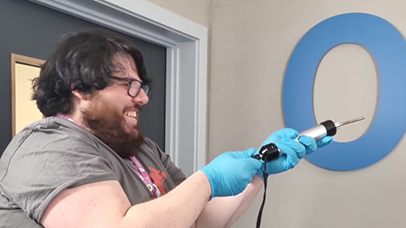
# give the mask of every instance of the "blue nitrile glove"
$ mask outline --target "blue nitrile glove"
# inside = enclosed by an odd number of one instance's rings
[[[262,165],[262,161],[255,159],[251,157],[255,152],[254,147],[245,151],[231,152],[226,152],[217,157],[206,166],[200,169],[207,177],[211,185],[212,195],[211,193],[211,198],[215,197],[226,196],[233,196],[241,193],[252,180],[257,171]]]
[[[305,136],[301,136],[300,135],[299,140],[306,148],[306,154],[310,154],[312,153],[319,148],[323,147],[329,144],[333,141],[333,137],[329,136],[326,136],[322,138],[316,142],[315,141],[313,138]]]
[[[295,130],[286,128],[281,130],[274,132],[271,136],[266,139],[256,153],[259,153],[259,149],[263,146],[270,143],[274,143],[279,149],[282,153],[277,159],[267,163],[267,171],[269,175],[283,172],[295,167],[304,156],[305,154],[309,154],[313,152],[318,148],[324,146],[328,144],[332,141],[332,137],[323,137],[317,144],[313,138],[307,136],[303,136],[299,137],[298,142],[296,139],[299,133]],[[259,176],[263,179],[263,166],[258,172]]]

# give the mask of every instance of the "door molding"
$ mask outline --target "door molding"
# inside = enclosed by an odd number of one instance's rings
[[[208,31],[206,27],[193,22],[145,0],[30,0],[30,1],[120,32],[165,47],[167,51],[166,86],[166,104],[165,151],[171,156],[174,163],[184,171],[187,176],[206,164],[206,125],[207,113],[206,108],[207,100],[207,71]]]

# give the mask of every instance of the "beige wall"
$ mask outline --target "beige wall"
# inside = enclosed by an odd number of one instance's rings
[[[210,26],[210,0],[146,0],[157,5],[173,12],[195,22],[208,27]]]
[[[318,23],[337,14],[356,12],[363,12],[380,16],[394,25],[402,34],[406,34],[405,0],[229,0],[195,1],[179,0],[163,1],[153,0],[153,2],[194,21],[209,27],[211,34],[210,56],[209,111],[209,131],[208,151],[210,160],[224,151],[239,150],[251,147],[258,147],[271,132],[284,127],[281,106],[281,99],[283,76],[289,57],[297,43],[306,32]],[[270,177],[268,195],[261,227],[296,228],[358,228],[405,227],[404,216],[406,208],[406,143],[404,138],[389,156],[373,166],[360,170],[348,172],[336,172],[319,168],[304,160],[293,170],[283,174]],[[378,83],[371,56],[363,49],[355,45],[342,45],[329,52],[323,60],[316,76],[314,99],[316,119],[319,122],[329,118],[339,121],[363,115],[368,119],[362,123],[341,129],[335,140],[342,142],[354,140],[364,134],[372,120],[376,104]],[[258,195],[254,203],[240,221],[233,227],[238,228],[254,227],[262,196]],[[340,85],[331,89],[325,89],[330,84]]]

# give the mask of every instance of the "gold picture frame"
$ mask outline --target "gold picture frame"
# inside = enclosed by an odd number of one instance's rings
[[[12,103],[11,112],[11,121],[12,131],[11,133],[12,137],[22,129],[29,124],[35,121],[42,119],[43,117],[42,113],[38,109],[35,102],[31,99],[32,93],[32,79],[39,76],[40,69],[45,61],[38,59],[17,54],[11,53],[11,105]]]

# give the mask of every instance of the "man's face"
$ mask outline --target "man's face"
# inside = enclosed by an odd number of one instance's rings
[[[128,83],[123,81],[113,80],[113,84],[100,91],[95,91],[87,107],[82,110],[82,121],[85,127],[112,148],[116,153],[125,158],[135,154],[137,150],[144,140],[144,136],[139,127],[139,113],[142,107],[148,103],[148,97],[142,89],[136,97],[132,98],[127,93]],[[114,76],[122,78],[128,78],[141,80],[137,72],[134,60],[128,56],[117,56],[116,61],[121,65],[119,71]]]

